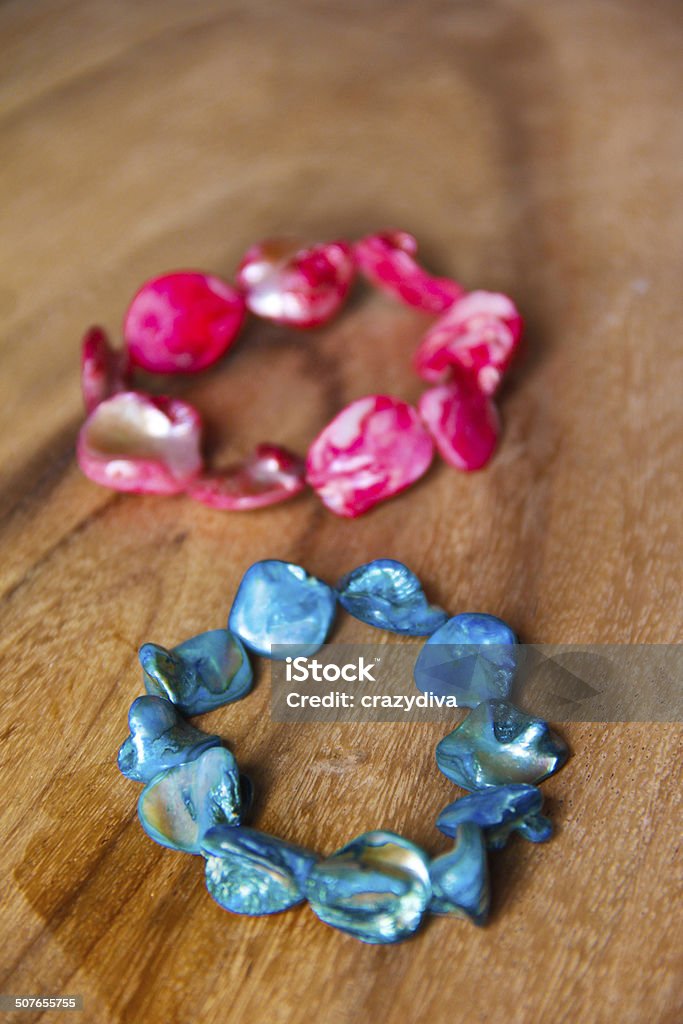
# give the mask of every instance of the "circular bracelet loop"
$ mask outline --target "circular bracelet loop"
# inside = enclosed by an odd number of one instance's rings
[[[519,347],[523,322],[513,302],[503,294],[466,290],[453,280],[432,277],[416,261],[416,240],[404,231],[371,235],[355,243],[336,241],[312,245],[280,240],[265,241],[247,250],[232,284],[199,270],[169,273],[145,282],[135,295],[124,317],[124,349],[113,348],[101,327],[90,328],[82,345],[82,387],[87,416],[78,437],[77,454],[82,471],[94,482],[119,491],[169,495],[183,493],[213,509],[252,510],[289,499],[310,485],[331,512],[352,519],[407,488],[427,472],[436,449],[448,464],[465,472],[480,469],[492,458],[501,430],[494,396]],[[412,368],[431,387],[422,393],[416,409],[399,398],[378,391],[349,403],[313,440],[305,458],[267,441],[239,464],[217,470],[206,466],[202,451],[202,422],[199,412],[181,399],[155,396],[134,388],[133,369],[156,373],[197,373],[218,361],[236,341],[248,313],[294,328],[309,330],[325,324],[341,310],[358,272],[373,284],[405,304],[437,317],[416,349]]]
[[[510,627],[495,616],[473,613],[451,616],[428,603],[418,578],[400,562],[382,558],[351,571],[332,588],[298,566],[272,559],[249,567],[240,584],[225,628],[201,634],[172,649],[146,643],[139,652],[147,694],[134,700],[129,713],[130,734],[119,751],[118,764],[124,776],[145,784],[138,801],[138,815],[144,831],[159,844],[204,857],[207,890],[217,903],[234,914],[269,915],[306,902],[322,921],[367,943],[390,943],[405,939],[416,931],[427,912],[466,918],[484,925],[489,907],[488,849],[502,848],[513,830],[535,844],[551,838],[552,824],[541,812],[543,799],[537,784],[560,768],[569,756],[565,743],[544,721],[524,713],[507,699],[516,669],[516,638]],[[360,621],[400,634],[428,636],[414,669],[416,684],[424,693],[432,679],[425,656],[436,647],[450,651],[450,677],[439,676],[457,705],[472,708],[466,718],[436,746],[436,761],[441,772],[470,793],[442,809],[436,823],[441,832],[455,840],[453,849],[432,859],[411,841],[385,829],[364,833],[326,857],[247,825],[253,787],[219,736],[204,734],[184,719],[244,698],[254,681],[248,650],[264,657],[285,657],[278,645],[303,658],[318,651],[330,632],[338,604]],[[475,690],[460,669],[476,652],[479,665]]]

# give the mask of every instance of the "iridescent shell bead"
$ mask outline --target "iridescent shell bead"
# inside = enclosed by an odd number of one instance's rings
[[[305,461],[295,454],[281,446],[261,442],[245,460],[217,471],[202,472],[189,483],[186,493],[192,499],[217,510],[248,511],[280,503],[294,497],[305,488]]]
[[[353,401],[336,415],[312,442],[308,451],[306,467],[307,481],[330,511],[342,517],[354,518],[363,514],[379,503],[401,492],[418,480],[427,470],[432,462],[434,447],[431,436],[414,408],[407,403],[390,395],[373,394]]]
[[[152,373],[188,373],[202,370],[216,362],[236,340],[245,316],[245,302],[241,293],[216,276],[197,271],[184,271],[166,274],[145,282],[133,298],[124,318],[124,336],[132,363]]]
[[[128,353],[125,349],[115,349],[111,344],[105,331],[100,326],[92,326],[86,333],[82,342],[81,369],[81,385],[84,404],[87,414],[91,413],[100,402],[120,392],[129,390],[131,377]]]
[[[313,867],[306,883],[305,893],[315,914],[324,922],[367,943],[374,944],[392,943],[405,939],[417,929],[431,896],[428,859],[424,852],[407,840],[391,832],[373,831],[361,835],[333,854]]]
[[[419,376],[428,381],[439,384],[463,376],[468,377],[483,395],[491,395],[497,390],[518,349],[523,327],[523,321],[512,300],[504,294],[476,291],[460,297],[430,328],[422,340],[415,354],[413,365]]]
[[[456,699],[457,706],[474,707],[484,700],[507,697],[511,689],[517,665],[517,637],[510,627],[498,617],[482,613],[462,613],[451,618],[428,638],[415,662],[414,675],[417,688],[423,692]]]
[[[201,441],[202,425],[199,413],[189,404],[179,399],[151,395],[136,391],[121,391],[99,402],[88,416],[79,432],[76,452],[80,468],[89,479],[107,488],[125,492],[157,494],[179,494],[202,469]]]
[[[194,759],[210,748],[221,745],[220,737],[204,733],[186,722],[172,702],[153,695],[138,697],[131,706],[128,717],[130,733],[118,752],[118,768],[125,776],[136,781],[147,783],[161,772]]]
[[[200,634],[171,649],[152,643],[143,644],[139,652],[147,692],[167,698],[186,715],[198,715],[243,698],[251,689],[253,678],[252,669],[246,652],[240,640],[225,628]]]
[[[430,876],[432,888],[432,895],[429,905],[430,912],[441,915],[466,916],[479,925],[484,924],[488,914],[490,898],[489,875],[484,834],[478,825],[468,822],[460,825],[455,832],[456,844],[453,849],[433,859],[430,865]]]
[[[361,621],[378,628],[401,634],[420,636],[429,635],[445,623],[448,617],[445,611],[428,603],[418,577],[405,564],[392,559],[376,559],[353,570],[340,579],[336,586],[340,603],[346,611]]]
[[[350,245],[343,241],[316,244],[310,246],[292,239],[269,239],[249,248],[237,270],[236,281],[243,292],[247,306],[253,313],[266,319],[300,328],[310,328],[322,325],[337,313],[349,292],[355,273],[355,263]]]
[[[243,801],[238,767],[233,755],[225,747],[216,747],[206,751],[195,760],[171,769],[157,776],[143,789],[138,802],[138,815],[143,828],[151,838],[160,844],[183,852],[200,853],[202,840],[208,830],[217,825],[236,825],[240,823],[243,811]]]
[[[436,747],[437,765],[448,778],[465,789],[470,791],[513,783],[527,783],[534,785],[553,774],[566,762],[569,752],[564,740],[554,732],[544,720],[528,715],[506,700],[489,700],[483,702],[470,712],[461,724],[443,739]]]
[[[544,842],[552,836],[552,823],[540,813],[543,802],[542,792],[536,787],[526,784],[510,784],[477,791],[457,800],[442,810],[437,819],[436,826],[446,835],[454,837],[463,824],[472,822],[484,830],[488,848],[499,849],[504,847],[511,832],[518,831],[526,838],[534,842]]]
[[[416,260],[417,240],[405,231],[387,231],[359,239],[354,246],[354,253],[360,271],[371,283],[409,306],[431,313],[442,313],[451,307],[455,301],[463,295],[463,288],[451,279],[433,277]]]
[[[315,653],[325,641],[336,613],[336,595],[332,588],[297,565],[276,560],[263,560],[252,565],[243,576],[230,613],[228,627],[249,648],[266,657],[281,659],[288,657],[306,656]],[[271,649],[281,644],[284,648],[278,652]]]
[[[481,392],[475,384],[463,379],[458,379],[452,383],[429,389],[421,395],[418,406],[420,415],[431,433],[439,453],[445,461],[456,469],[467,472],[479,470],[487,464],[495,452],[501,428],[500,419],[497,409],[491,398]]]
[[[220,906],[233,913],[255,916],[277,913],[303,901],[303,886],[317,858],[312,852],[277,838],[247,827],[216,826],[207,832],[201,844],[202,853],[206,858],[206,883],[209,893]]]

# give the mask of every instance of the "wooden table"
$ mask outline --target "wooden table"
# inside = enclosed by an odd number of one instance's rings
[[[89,1022],[330,1022],[468,1022],[671,1024],[682,1020],[680,893],[680,727],[644,724],[568,725],[574,759],[545,786],[559,834],[543,850],[517,840],[495,857],[493,918],[485,930],[442,918],[402,947],[366,947],[324,926],[304,907],[272,919],[231,918],[208,898],[198,860],[161,849],[143,836],[135,818],[135,786],[118,775],[114,762],[130,700],[142,690],[135,650],[145,639],[170,644],[224,622],[237,581],[249,563],[266,556],[293,560],[331,581],[363,560],[387,554],[409,562],[446,608],[494,611],[532,642],[675,642],[680,640],[680,430],[683,141],[681,118],[683,11],[676,2],[422,2],[108,2],[14,0],[1,7],[2,385],[2,556],[3,760],[1,992],[83,994]],[[213,512],[189,501],[118,496],[85,481],[73,459],[81,412],[77,366],[80,335],[89,322],[102,322],[115,332],[135,286],[161,270],[198,265],[229,276],[247,244],[265,235],[355,236],[388,224],[415,231],[430,265],[467,283],[514,294],[528,319],[529,356],[502,397],[505,437],[490,469],[468,477],[439,465],[422,484],[355,523],[336,520],[311,495],[253,516]],[[368,827],[394,828],[434,852],[447,848],[432,821],[454,790],[433,764],[442,725],[274,725],[265,671],[250,699],[205,718],[202,727],[222,732],[258,787],[257,826],[328,852]],[[255,323],[229,359],[211,373],[173,385],[207,413],[216,460],[232,458],[267,437],[300,449],[344,402],[374,390],[418,396],[408,359],[426,322],[422,316],[367,293],[330,328],[303,337]],[[339,639],[369,641],[372,631],[346,619]]]

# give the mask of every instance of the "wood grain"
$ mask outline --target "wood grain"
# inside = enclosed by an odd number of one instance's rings
[[[494,859],[494,914],[486,930],[440,919],[400,948],[367,948],[321,925],[305,907],[272,920],[233,920],[207,898],[198,860],[160,849],[142,835],[135,818],[135,790],[113,767],[128,705],[141,688],[134,651],[146,639],[169,644],[223,623],[238,579],[251,561],[270,556],[292,559],[330,580],[371,556],[396,556],[413,566],[447,608],[488,610],[507,618],[529,642],[680,642],[681,259],[683,252],[682,9],[677,2],[514,2],[236,2],[11,0],[0,5],[0,195],[2,350],[0,641],[3,665],[0,992],[82,993],[88,1022],[319,1022],[675,1024],[683,1019],[680,842],[681,729],[663,725],[567,726],[575,757],[546,787],[559,835],[542,851],[517,841]],[[179,500],[132,499],[101,490],[80,477],[72,452],[81,415],[76,357],[82,328],[95,320],[116,331],[127,300],[141,279],[168,268],[200,265],[228,275],[248,243],[267,234],[355,235],[391,223],[416,232],[434,269],[516,296],[529,322],[529,356],[503,397],[504,443],[488,471],[467,478],[439,466],[418,487],[355,523],[336,521],[310,495],[261,514],[229,516]],[[434,852],[445,847],[431,823],[453,790],[432,761],[438,725],[286,726],[270,722],[266,672],[248,701],[208,716],[203,724],[224,734],[258,788],[257,822],[264,829],[327,851],[367,827],[393,827]],[[425,324],[421,317],[366,293],[333,327],[303,338],[256,324],[221,368],[176,387],[207,412],[216,457],[231,457],[267,437],[300,449],[342,403],[375,389],[416,397],[408,359]],[[371,631],[345,620],[339,638],[366,641]]]

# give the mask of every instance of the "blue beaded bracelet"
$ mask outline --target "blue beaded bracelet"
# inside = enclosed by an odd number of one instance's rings
[[[488,849],[500,849],[514,830],[531,842],[544,842],[552,835],[552,823],[541,813],[543,799],[537,784],[560,768],[569,756],[566,744],[544,721],[526,714],[507,700],[516,665],[514,632],[498,618],[481,614],[449,615],[428,603],[418,578],[400,562],[381,558],[353,570],[333,588],[298,566],[273,559],[256,563],[245,572],[229,615],[228,628],[203,633],[171,649],[147,643],[139,651],[147,694],[134,700],[129,713],[130,734],[119,750],[118,765],[124,776],[145,784],[138,801],[138,816],[144,830],[159,844],[204,857],[207,890],[220,906],[236,914],[265,915],[280,912],[306,900],[320,920],[369,944],[403,941],[417,930],[426,912],[469,918],[478,925],[486,922],[489,905]],[[449,658],[439,686],[472,711],[436,748],[437,765],[448,778],[470,792],[440,811],[436,826],[455,841],[453,849],[432,859],[415,844],[388,830],[362,834],[326,858],[245,825],[252,801],[252,786],[219,736],[204,734],[184,719],[244,698],[254,678],[247,650],[272,658],[279,643],[305,656],[316,652],[325,641],[339,605],[364,623],[396,633],[428,637],[415,664],[415,683],[425,691],[435,686],[429,674],[430,651],[447,649]],[[458,665],[474,651],[481,656],[476,688],[472,688],[471,673],[458,673]]]

